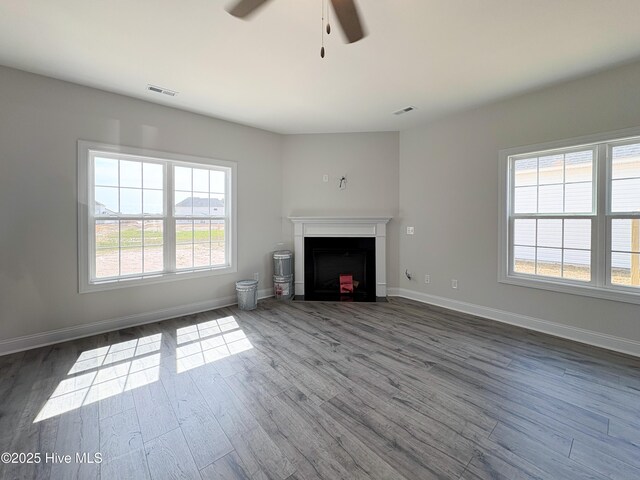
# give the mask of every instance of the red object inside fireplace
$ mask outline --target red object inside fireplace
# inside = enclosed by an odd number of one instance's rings
[[[349,274],[342,274],[339,276],[340,284],[340,294],[352,294],[354,290],[353,276]]]

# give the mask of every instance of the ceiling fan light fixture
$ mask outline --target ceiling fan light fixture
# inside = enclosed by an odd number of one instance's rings
[[[366,31],[363,26],[358,8],[356,4],[356,0],[322,0],[322,43],[324,39],[324,31],[328,36],[332,30],[329,19],[330,15],[328,5],[326,9],[327,19],[327,23],[324,22],[325,8],[325,2],[331,4],[338,23],[345,35],[346,43],[353,43],[359,41],[367,35]],[[226,8],[228,13],[238,18],[249,18],[271,0],[235,0],[232,6]],[[324,44],[322,44],[321,57],[324,58]]]

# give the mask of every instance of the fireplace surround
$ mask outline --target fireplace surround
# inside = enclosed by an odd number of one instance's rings
[[[317,275],[308,275],[307,266],[314,256],[305,255],[308,245],[325,245],[315,255],[316,260],[324,256],[324,260],[330,260],[327,269],[331,272],[331,260],[343,266],[328,275],[339,273],[352,273],[345,270],[357,270],[360,260],[365,260],[365,269],[367,277],[362,280],[363,290],[358,287],[359,295],[354,294],[353,300],[363,300],[365,288],[369,291],[365,301],[371,301],[376,298],[385,298],[387,293],[386,280],[386,225],[391,217],[309,217],[288,217],[294,226],[294,253],[295,291],[296,299],[315,300],[339,300],[338,295],[327,295],[327,291],[322,292],[310,291],[310,298],[305,295],[307,286]],[[323,237],[327,242],[312,240]],[[342,261],[337,261],[339,255],[343,255]]]

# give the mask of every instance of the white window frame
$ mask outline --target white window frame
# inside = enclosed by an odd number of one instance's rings
[[[629,218],[629,214],[610,214],[611,149],[620,144],[640,142],[640,127],[621,130],[545,143],[500,150],[498,163],[499,207],[498,230],[498,282],[508,284],[636,304],[640,304],[640,288],[615,285],[610,282],[611,267],[610,262],[611,244],[610,233],[611,219],[619,217]],[[593,218],[592,241],[591,246],[592,258],[590,283],[560,278],[546,277],[515,273],[512,268],[512,243],[511,218],[513,205],[511,163],[515,157],[558,152],[561,150],[572,151],[595,148],[593,170],[595,214],[561,215],[552,215],[548,218]]]
[[[80,293],[88,293],[128,287],[219,275],[237,273],[237,164],[236,162],[116,145],[78,140],[78,167],[77,171],[78,205],[78,288]],[[92,194],[93,184],[93,169],[91,159],[94,152],[102,153],[108,156],[135,156],[137,160],[147,161],[164,165],[164,214],[161,218],[164,222],[164,247],[165,271],[158,273],[149,273],[103,280],[91,280],[95,276],[93,271],[94,239],[95,233],[92,228],[93,210]],[[170,249],[175,250],[174,207],[173,203],[174,191],[173,166],[197,167],[212,169],[219,168],[227,171],[225,214],[227,220],[225,233],[227,265],[196,268],[176,271],[174,262],[169,262],[176,256],[170,254]],[[156,215],[143,218],[160,219]],[[140,215],[131,218],[144,217]]]

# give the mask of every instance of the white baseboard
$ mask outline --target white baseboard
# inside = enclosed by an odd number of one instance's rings
[[[401,288],[388,288],[388,295],[402,297],[464,313],[470,314],[496,321],[509,324],[571,340],[635,356],[640,358],[640,342],[593,331],[565,325],[541,319],[487,307]]]
[[[63,328],[37,334],[23,336],[0,341],[0,356],[44,346],[108,332],[169,319],[233,305],[237,303],[236,295],[232,295],[202,302],[185,305],[112,319],[76,326]],[[258,290],[258,300],[273,296],[273,289]]]
[[[388,287],[388,295],[401,297],[517,326],[635,356],[640,358],[640,342],[532,317],[415,291],[406,289]],[[0,341],[0,356],[21,351],[121,329],[193,314],[237,304],[234,295],[202,302],[165,309],[49,331],[43,333],[18,337]],[[273,297],[272,289],[258,290],[258,299]]]

